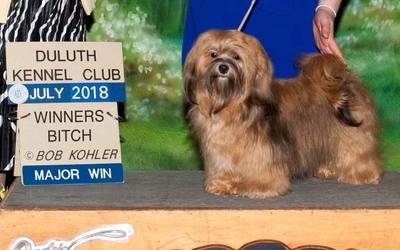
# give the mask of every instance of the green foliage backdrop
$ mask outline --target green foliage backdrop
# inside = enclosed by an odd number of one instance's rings
[[[126,79],[128,90],[128,98],[126,106],[128,121],[120,124],[124,166],[128,169],[162,169],[166,170],[189,169],[201,169],[201,163],[193,142],[190,138],[182,113],[182,85],[180,52],[184,17],[187,0],[99,0],[95,10],[95,22],[88,36],[88,40],[101,41],[119,41],[123,43]],[[400,170],[400,2],[396,0],[349,0],[337,31],[337,39],[341,46],[351,68],[360,75],[374,97],[381,120],[382,128],[382,143],[387,170]]]
[[[341,46],[351,68],[358,73],[369,89],[371,94],[374,98],[380,118],[382,131],[382,143],[385,160],[386,169],[391,170],[400,170],[400,55],[400,2],[397,0],[351,0],[346,8],[337,33],[337,39]]]

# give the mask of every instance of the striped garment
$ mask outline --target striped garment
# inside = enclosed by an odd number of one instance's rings
[[[30,41],[85,41],[87,17],[84,11],[80,0],[44,0],[40,1],[34,0],[12,0],[10,6],[5,24],[0,24],[0,146],[0,170],[7,171],[12,169],[14,161],[16,121],[13,117],[16,117],[15,108],[7,104],[7,97],[5,75],[6,66],[5,57],[5,42]]]

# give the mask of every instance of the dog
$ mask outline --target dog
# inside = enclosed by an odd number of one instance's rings
[[[311,55],[304,58],[299,65],[300,74],[295,78],[279,80],[273,78],[273,65],[258,40],[241,32],[232,30],[224,31],[215,30],[202,33],[188,54],[184,68],[184,86],[188,123],[199,144],[205,171],[205,191],[217,195],[233,195],[254,198],[267,198],[283,195],[290,191],[290,179],[312,176],[324,179],[337,179],[340,183],[356,184],[377,184],[383,176],[383,166],[379,150],[379,130],[377,117],[372,100],[358,78],[334,55]]]

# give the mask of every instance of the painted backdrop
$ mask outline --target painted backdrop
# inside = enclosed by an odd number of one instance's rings
[[[180,52],[185,11],[188,0],[98,0],[95,11],[95,21],[87,40],[100,41],[119,41],[123,43],[125,68],[128,96],[126,107],[127,121],[120,124],[123,160],[125,168],[131,170],[159,169],[164,170],[193,170],[202,168],[194,143],[191,138],[184,120],[182,109],[182,85]],[[337,39],[341,46],[351,69],[358,73],[374,97],[382,125],[382,143],[387,170],[400,170],[400,2],[396,0],[350,0],[346,6],[337,33]]]

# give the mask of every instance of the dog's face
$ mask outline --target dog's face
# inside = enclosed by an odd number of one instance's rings
[[[269,85],[272,78],[272,66],[264,50],[260,44],[256,39],[241,32],[240,31],[210,31],[201,35],[187,56],[184,72],[185,88],[185,94],[188,102],[203,107],[204,111],[210,115],[219,112],[233,101],[243,102],[253,94],[260,94],[264,95],[268,94]]]

